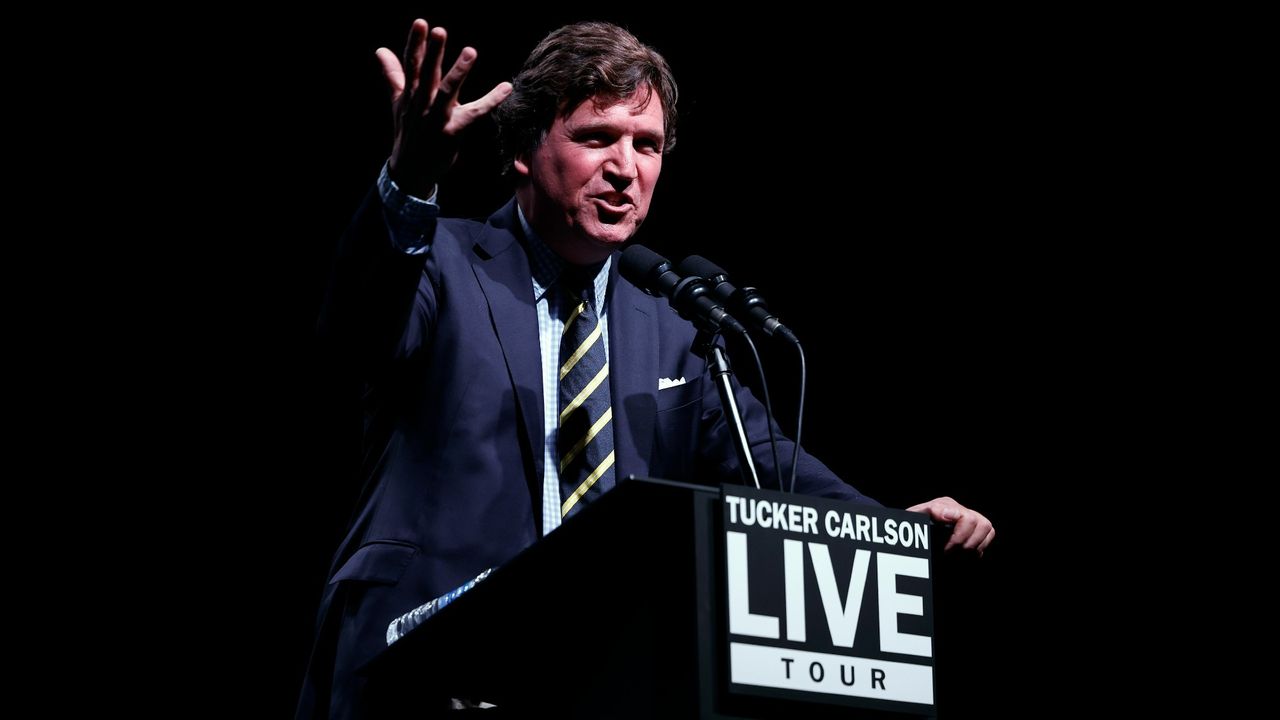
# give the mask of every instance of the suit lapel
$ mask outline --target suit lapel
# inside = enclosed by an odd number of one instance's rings
[[[610,276],[608,327],[610,343],[610,379],[615,431],[616,477],[620,482],[630,475],[647,476],[655,426],[658,361],[657,305],[655,299],[646,295],[630,283],[619,280],[620,257],[615,253]]]
[[[476,244],[483,261],[474,264],[475,275],[489,305],[490,317],[500,344],[515,393],[532,461],[529,483],[537,517],[541,512],[544,435],[540,340],[528,258],[517,237],[514,199],[492,216]],[[631,475],[648,475],[655,428],[659,353],[656,300],[618,277],[619,257],[615,255],[611,268],[608,296],[611,400],[614,409],[616,476],[620,481]]]
[[[539,331],[528,257],[516,237],[515,205],[513,200],[491,216],[477,243],[480,256],[488,259],[473,264],[476,277],[488,303],[490,318],[501,346],[524,428],[533,470],[528,478],[536,513],[540,515],[544,444],[542,375]]]

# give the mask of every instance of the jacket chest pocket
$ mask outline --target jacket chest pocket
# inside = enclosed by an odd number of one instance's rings
[[[696,404],[701,397],[702,384],[700,377],[680,385],[659,389],[656,398],[656,412],[661,413],[681,409]]]

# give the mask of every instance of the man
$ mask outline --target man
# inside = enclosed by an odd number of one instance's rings
[[[320,326],[327,337],[353,354],[367,382],[367,479],[352,526],[336,554],[298,716],[349,717],[360,712],[362,685],[353,672],[384,648],[387,625],[404,612],[506,561],[630,474],[702,482],[739,481],[738,463],[713,385],[690,347],[695,331],[666,306],[617,277],[617,253],[645,220],[663,160],[675,141],[676,85],[664,58],[618,26],[587,22],[556,30],[535,48],[513,83],[501,83],[477,100],[462,105],[458,93],[477,56],[465,47],[447,74],[442,71],[446,31],[416,20],[401,59],[385,48],[376,51],[392,95],[396,132],[391,157],[345,238]],[[431,198],[456,156],[460,132],[491,111],[496,117],[504,159],[517,181],[516,197],[484,223],[440,218]],[[981,552],[995,534],[986,518],[946,497],[911,508],[956,525],[951,543]],[[796,486],[802,492],[874,504],[803,452]],[[768,423],[761,405],[740,388],[737,401],[754,448],[768,447]],[[771,453],[754,453],[762,478],[774,474]],[[782,442],[781,457],[791,457],[791,444]]]

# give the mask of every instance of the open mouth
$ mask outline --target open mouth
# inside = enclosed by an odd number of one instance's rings
[[[615,224],[624,221],[633,209],[634,205],[624,199],[620,199],[613,201],[603,198],[594,198],[597,209],[597,214],[599,221],[605,224]]]
[[[605,196],[598,196],[594,198],[598,206],[604,211],[616,214],[622,214],[627,212],[634,207],[634,203],[626,195],[607,195]]]

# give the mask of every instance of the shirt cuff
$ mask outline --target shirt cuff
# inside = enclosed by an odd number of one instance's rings
[[[429,251],[431,238],[426,235],[434,229],[434,220],[439,216],[439,207],[436,202],[438,188],[434,188],[428,199],[417,198],[401,190],[389,175],[389,163],[384,163],[377,182],[378,190],[384,209],[384,216],[392,243],[400,251],[413,255]]]

